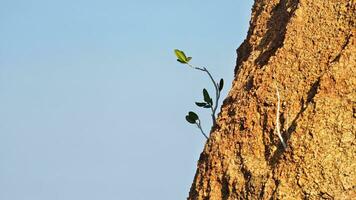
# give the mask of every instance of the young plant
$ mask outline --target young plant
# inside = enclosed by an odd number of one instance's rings
[[[190,68],[198,70],[206,73],[209,77],[214,86],[215,92],[215,103],[213,100],[210,96],[208,92],[204,87],[203,92],[203,101],[201,102],[195,102],[195,103],[198,107],[210,109],[211,111],[211,115],[213,126],[217,125],[216,124],[216,109],[217,111],[220,95],[224,85],[224,80],[220,79],[219,83],[216,82],[209,71],[204,67],[195,67],[189,63],[192,58],[193,57],[187,57],[183,51],[176,49],[174,51],[177,58],[177,61],[190,67]],[[190,111],[186,117],[186,119],[189,123],[194,124],[198,127],[206,139],[208,139],[207,135],[204,132],[201,126],[201,122],[197,114],[192,111]]]

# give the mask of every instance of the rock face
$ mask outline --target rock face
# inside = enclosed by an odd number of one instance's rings
[[[256,0],[252,10],[252,17],[247,38],[237,50],[238,55],[234,82],[228,96],[225,100],[217,120],[217,124],[213,129],[198,163],[198,168],[189,195],[189,199],[356,199],[356,47],[355,43],[356,25],[356,6],[354,0],[327,1],[323,0]],[[279,129],[288,147],[283,147],[277,133]],[[280,95],[280,113],[277,112],[278,103],[277,89]],[[278,120],[280,127],[276,126]]]

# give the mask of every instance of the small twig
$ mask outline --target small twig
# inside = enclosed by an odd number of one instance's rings
[[[201,68],[192,66],[191,64],[187,63],[189,66],[197,70],[199,70],[207,73],[213,84],[215,89],[215,103],[214,108],[212,104],[211,106],[211,110],[212,112],[211,117],[212,115],[213,126],[217,125],[216,124],[216,111],[218,107],[218,103],[220,96],[220,91],[218,85],[215,81],[211,74],[205,67]]]
[[[196,123],[197,127],[199,128],[201,132],[207,140],[208,138],[206,134],[205,134],[201,126],[201,122],[198,118],[198,121]]]
[[[280,140],[284,148],[287,148],[286,143],[285,143],[283,138],[281,134],[280,127],[280,118],[279,120],[280,112],[280,96],[277,84],[275,84],[276,90],[277,99],[277,103],[276,120],[276,125],[275,129]]]

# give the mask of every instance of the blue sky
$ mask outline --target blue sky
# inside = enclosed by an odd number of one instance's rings
[[[253,1],[231,0],[221,1],[199,0],[164,1],[160,0],[142,1],[103,0],[99,1],[69,0],[54,1],[46,0],[2,0],[0,6],[0,199],[9,200],[107,200],[182,199],[186,198],[196,170],[196,165],[205,142],[197,129],[186,122],[184,117],[188,110],[197,111],[201,116],[205,131],[211,125],[209,113],[195,108],[194,103],[202,98],[201,89],[206,87],[211,91],[211,84],[206,76],[200,72],[192,70],[176,62],[173,52],[174,47],[181,49],[193,57],[192,64],[199,66],[207,66],[216,78],[224,78],[226,84],[223,94],[224,99],[231,84],[236,56],[234,52],[246,36]]]

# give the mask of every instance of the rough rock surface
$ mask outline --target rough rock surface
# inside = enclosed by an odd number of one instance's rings
[[[355,44],[356,24],[356,6],[353,0],[326,1],[322,0],[256,0],[252,10],[252,16],[247,38],[237,51],[238,55],[233,86],[224,102],[217,122],[200,157],[197,170],[188,199],[356,199],[356,48]],[[278,102],[276,91],[278,87],[280,95],[280,130],[288,147],[284,149],[277,135],[276,119]]]

